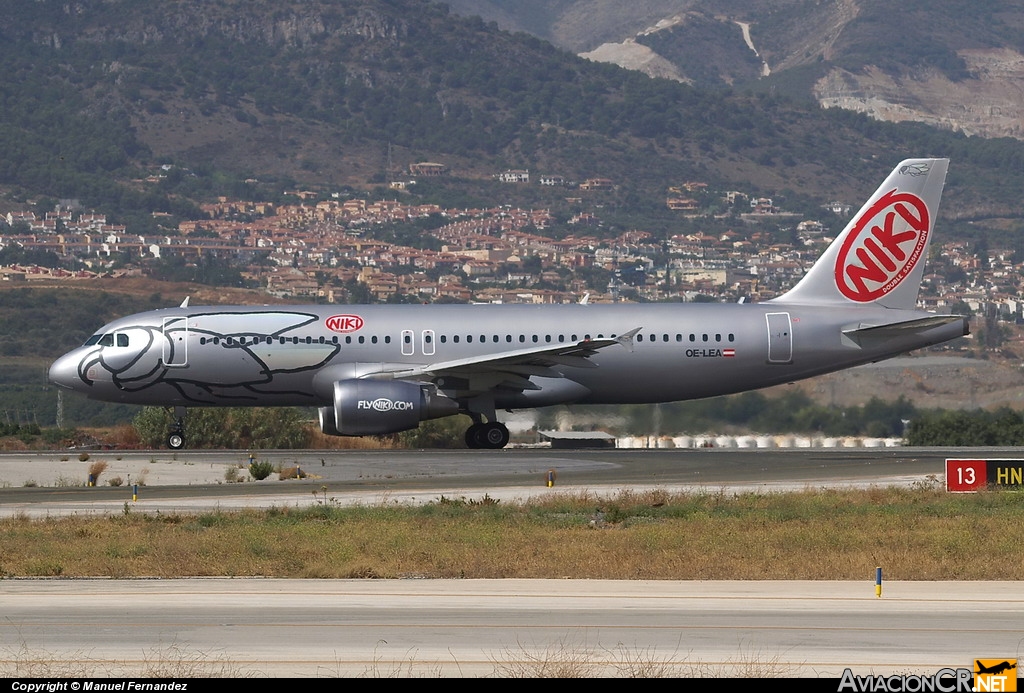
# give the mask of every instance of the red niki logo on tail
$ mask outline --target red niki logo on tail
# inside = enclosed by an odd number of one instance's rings
[[[911,272],[920,260],[927,242],[930,226],[929,210],[921,198],[911,193],[900,193],[895,188],[884,195],[868,208],[856,222],[841,247],[835,264],[835,277],[838,289],[845,297],[857,302],[870,302],[878,299],[895,289]]]

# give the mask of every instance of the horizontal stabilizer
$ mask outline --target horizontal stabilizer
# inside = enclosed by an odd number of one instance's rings
[[[866,324],[862,323],[856,326],[844,329],[843,334],[859,344],[863,344],[864,340],[873,340],[907,336],[921,333],[934,328],[960,321],[963,325],[963,335],[970,334],[967,320],[964,316],[954,315],[935,315],[923,318],[879,325]]]

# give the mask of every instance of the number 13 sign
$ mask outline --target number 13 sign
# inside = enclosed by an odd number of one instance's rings
[[[985,488],[987,484],[987,460],[946,459],[946,487],[948,492],[975,492]]]

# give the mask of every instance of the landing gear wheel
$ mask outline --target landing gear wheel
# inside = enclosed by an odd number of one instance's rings
[[[509,441],[510,435],[508,429],[502,424],[498,422],[489,422],[489,423],[474,425],[467,433],[467,438],[472,430],[475,448],[488,449],[500,449],[506,446]]]
[[[482,423],[474,423],[465,431],[465,442],[467,447],[471,449],[479,449],[481,446],[478,441],[478,435],[479,429],[481,429],[483,425]]]
[[[174,450],[178,450],[183,448],[185,444],[185,422],[186,408],[181,406],[175,406],[173,409],[173,420],[166,440],[168,448]]]

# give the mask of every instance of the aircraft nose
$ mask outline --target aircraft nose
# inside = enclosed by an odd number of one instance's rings
[[[68,389],[74,389],[76,382],[81,382],[78,376],[78,371],[79,359],[72,352],[57,359],[49,368],[48,377],[49,382],[61,387]]]

